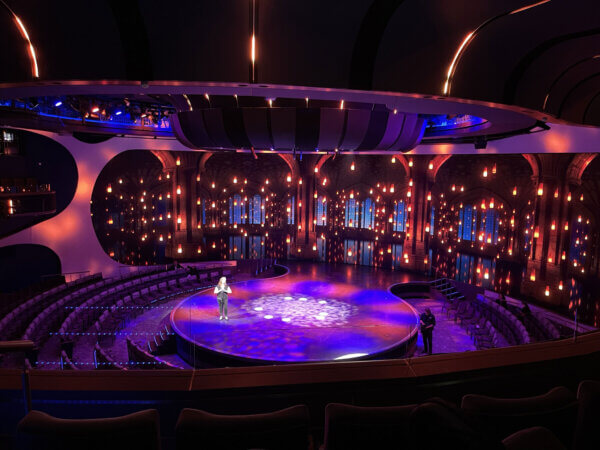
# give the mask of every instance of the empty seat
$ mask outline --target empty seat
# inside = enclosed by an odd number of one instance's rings
[[[413,448],[419,450],[431,450],[435,449],[454,450],[476,450],[500,450],[505,448],[498,439],[485,432],[470,426],[463,412],[455,406],[440,399],[432,399],[414,408],[410,416],[410,436],[414,439],[405,446],[400,438],[396,440],[397,448]]]
[[[157,410],[145,410],[139,412],[119,417],[92,419],[60,419],[39,411],[30,411],[18,424],[18,439],[21,444],[20,448],[40,450],[79,450],[83,449],[94,450],[129,450],[137,448],[144,449],[160,449],[159,432],[159,418]]]
[[[263,449],[284,449],[289,450],[309,448],[310,443],[309,426],[309,416],[307,406],[300,405],[270,413],[246,415],[219,415],[193,409],[185,409],[181,412],[176,427],[177,450],[192,450],[209,449],[213,450],[258,448]]]
[[[461,406],[472,421],[500,440],[505,438],[509,435],[523,429],[538,426],[546,427],[555,434],[565,446],[570,447],[572,443],[578,406],[577,399],[571,391],[564,387],[557,387],[542,395],[524,398],[494,398],[486,396],[470,394],[463,397]]]
[[[363,407],[334,403],[326,405],[325,414],[325,426],[324,449],[328,450],[345,449],[364,449],[368,448],[385,449],[397,449],[409,439],[409,418],[416,405],[384,407]]]
[[[517,432],[504,439],[502,442],[506,450],[568,450],[551,431],[543,427],[531,427]]]
[[[591,450],[600,448],[600,435],[598,432],[598,426],[600,423],[600,381],[584,380],[579,385],[577,396],[580,404],[576,427],[575,440],[573,448],[576,450]]]

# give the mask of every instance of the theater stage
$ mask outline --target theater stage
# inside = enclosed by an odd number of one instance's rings
[[[178,353],[184,360],[199,367],[308,362],[402,356],[412,353],[417,339],[418,314],[413,307],[387,290],[392,284],[409,281],[407,275],[390,272],[385,273],[369,268],[315,264],[291,264],[287,274],[272,278],[252,280],[230,285],[233,291],[229,298],[229,321],[219,320],[217,301],[212,289],[200,292],[183,300],[172,312],[170,319],[176,336]]]

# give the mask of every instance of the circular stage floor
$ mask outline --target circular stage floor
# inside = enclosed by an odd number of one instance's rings
[[[295,266],[290,273],[279,277],[253,280],[231,285],[233,293],[229,295],[229,321],[219,320],[217,301],[212,289],[201,292],[182,301],[171,313],[171,322],[177,337],[180,356],[192,363],[205,352],[248,361],[263,362],[311,362],[375,357],[382,354],[405,352],[408,344],[416,338],[418,315],[409,304],[388,292],[386,280],[378,280],[375,272],[359,279],[348,279],[348,274],[325,265]]]

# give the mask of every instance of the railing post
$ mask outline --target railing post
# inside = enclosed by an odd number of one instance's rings
[[[30,382],[29,373],[28,369],[24,366],[22,376],[22,383],[24,399],[25,410],[25,414],[32,410],[31,391],[30,386]]]

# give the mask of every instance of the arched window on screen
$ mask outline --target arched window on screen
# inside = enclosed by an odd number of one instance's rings
[[[345,227],[350,228],[358,228],[359,224],[358,222],[359,218],[359,209],[358,202],[354,199],[347,199],[345,206],[346,206],[345,211]]]
[[[372,199],[369,197],[362,202],[361,228],[367,229],[371,230],[374,229],[375,205]]]

